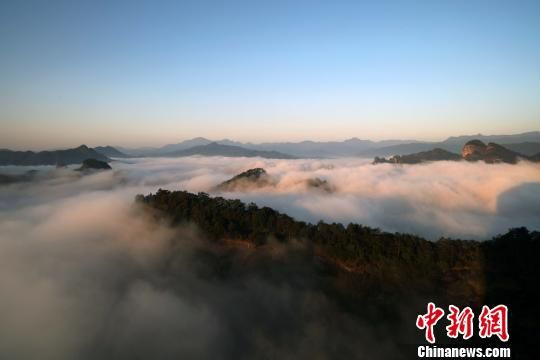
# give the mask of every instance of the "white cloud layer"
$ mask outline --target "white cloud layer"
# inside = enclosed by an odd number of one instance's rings
[[[332,357],[335,348],[353,351],[359,346],[369,355],[368,348],[392,350],[382,340],[372,339],[370,329],[343,316],[324,295],[313,290],[283,287],[264,280],[263,272],[256,271],[239,285],[225,284],[204,278],[208,271],[196,254],[199,235],[193,228],[172,229],[150,222],[132,206],[134,194],[153,192],[160,188],[208,192],[222,181],[250,168],[264,167],[278,184],[254,191],[221,195],[270,206],[304,220],[356,222],[390,231],[410,232],[434,239],[445,236],[485,239],[516,225],[537,229],[540,222],[540,165],[523,162],[515,166],[441,162],[416,166],[370,165],[368,160],[351,159],[329,160],[271,160],[192,157],[177,159],[136,159],[112,164],[115,170],[83,176],[68,169],[42,168],[35,181],[0,187],[0,355],[18,359],[131,358],[135,355],[145,357],[174,358],[180,355],[187,358],[239,357],[238,348],[245,357],[263,352],[281,358]],[[303,180],[317,177],[328,180],[337,189],[333,194],[306,188]],[[291,331],[285,338],[274,338],[276,316],[284,318],[278,332]],[[337,327],[333,328],[319,320],[319,314],[333,314]],[[309,277],[296,269],[290,272],[302,277],[297,284],[310,284]],[[29,170],[11,167],[2,171],[15,173]],[[171,248],[171,241],[178,238],[194,240],[177,243]],[[247,325],[245,311],[253,317]],[[299,314],[297,308],[307,309]]]
[[[303,220],[314,222],[320,220],[342,222],[355,222],[393,232],[411,232],[434,240],[442,236],[485,239],[516,226],[525,226],[537,230],[540,222],[540,165],[522,161],[518,165],[457,162],[441,162],[409,166],[397,166],[389,164],[373,165],[366,159],[302,160],[274,160],[245,158],[190,157],[186,158],[135,159],[113,163],[114,171],[82,177],[67,170],[43,170],[42,181],[0,188],[0,211],[10,211],[37,203],[45,203],[87,192],[113,192],[129,203],[135,194],[152,192],[160,188],[211,192],[214,186],[247,169],[263,167],[278,183],[274,186],[218,195],[269,206]],[[306,187],[304,179],[319,178],[327,180],[337,191],[329,194]]]

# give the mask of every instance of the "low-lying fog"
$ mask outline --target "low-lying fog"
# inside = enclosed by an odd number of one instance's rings
[[[373,166],[368,159],[302,160],[275,160],[244,158],[190,157],[186,158],[162,158],[134,159],[112,162],[113,171],[82,176],[69,170],[41,167],[36,181],[0,187],[0,210],[3,215],[11,217],[21,211],[54,206],[61,200],[78,201],[77,196],[106,196],[131,202],[135,194],[153,192],[160,188],[173,190],[184,189],[193,192],[202,191],[217,195],[211,188],[235,175],[251,168],[262,167],[278,182],[275,186],[218,194],[224,196],[271,207],[301,220],[316,222],[321,219],[330,222],[355,222],[393,232],[414,233],[433,240],[442,237],[455,237],[471,239],[486,239],[519,225],[538,230],[540,218],[540,165],[522,161],[518,165],[457,162],[444,162],[407,166],[384,164]],[[304,180],[315,178],[326,180],[336,189],[332,194],[305,187]],[[10,167],[0,170],[4,173],[24,172],[32,167]]]
[[[136,159],[112,163],[114,170],[82,175],[69,169],[42,168],[32,181],[0,186],[0,357],[12,359],[175,358],[334,358],[352,354],[358,358],[395,358],[394,350],[384,337],[374,337],[371,326],[353,321],[311,283],[309,273],[303,274],[300,265],[293,269],[282,268],[285,280],[295,273],[299,287],[267,281],[259,270],[246,274],[239,268],[240,280],[212,281],[194,253],[199,236],[193,228],[172,229],[151,223],[131,206],[135,194],[153,192],[160,188],[210,192],[215,185],[247,169],[262,166],[277,181],[277,185],[249,192],[228,193],[222,195],[273,207],[299,219],[356,222],[390,231],[410,232],[434,239],[443,236],[486,239],[513,226],[524,226],[537,230],[540,223],[540,166],[524,162],[514,166],[443,162],[415,166],[371,165],[368,160],[271,160],[192,157],[177,159]],[[337,189],[333,194],[306,188],[303,180],[316,177],[326,180]],[[193,239],[171,249],[170,240],[177,237]],[[21,173],[31,168],[2,168],[1,173]],[[172,250],[176,262],[170,263]]]

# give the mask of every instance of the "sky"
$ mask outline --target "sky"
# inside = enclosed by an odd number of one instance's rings
[[[536,1],[232,1],[4,1],[0,5],[0,148],[39,149],[87,145],[155,146],[200,136],[215,139],[228,138],[243,141],[343,140],[348,138],[441,140],[451,135],[474,134],[506,134],[540,130],[540,2]]]

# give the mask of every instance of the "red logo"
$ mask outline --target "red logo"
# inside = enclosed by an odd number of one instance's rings
[[[503,305],[499,305],[491,309],[484,305],[481,314],[479,318],[479,329],[480,327],[479,336],[482,338],[487,338],[493,335],[497,335],[501,341],[505,342],[509,340],[508,327],[508,311],[507,306]]]
[[[498,305],[490,309],[489,307],[484,305],[478,321],[479,327],[479,336],[482,338],[488,338],[494,335],[498,336],[501,341],[505,342],[509,340],[508,325],[508,308],[504,305]],[[473,321],[474,317],[474,313],[470,307],[466,307],[462,310],[453,305],[450,305],[447,317],[449,324],[446,328],[448,337],[452,338],[456,338],[460,335],[466,340],[472,337],[474,329]],[[425,338],[431,344],[435,343],[434,328],[438,321],[443,317],[445,312],[442,308],[438,308],[434,303],[429,302],[427,308],[427,313],[417,317],[416,324],[417,328],[421,330],[425,330]]]
[[[436,307],[434,303],[430,302],[427,307],[427,313],[424,315],[419,315],[417,318],[416,325],[420,330],[425,329],[425,336],[427,341],[433,344],[435,341],[435,337],[433,332],[433,328],[438,321],[442,318],[444,314],[444,310]]]
[[[469,306],[465,308],[460,312],[459,308],[451,304],[449,307],[450,312],[447,317],[451,324],[446,327],[447,332],[447,336],[451,338],[457,338],[459,334],[463,334],[463,339],[468,339],[472,337],[473,333],[473,322],[474,314]]]

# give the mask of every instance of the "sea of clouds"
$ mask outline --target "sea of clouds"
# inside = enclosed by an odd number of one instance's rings
[[[540,227],[540,164],[523,161],[517,165],[458,162],[436,162],[427,164],[398,166],[390,164],[372,165],[368,159],[292,160],[273,160],[253,158],[188,157],[184,158],[147,158],[113,162],[113,171],[83,176],[69,169],[40,168],[36,181],[0,187],[0,212],[10,214],[20,209],[71,198],[87,193],[99,194],[103,196],[120,197],[128,204],[137,193],[147,194],[158,189],[200,191],[229,198],[236,198],[263,206],[269,206],[303,221],[354,222],[392,232],[412,233],[435,240],[441,237],[476,239],[488,239],[513,227],[526,226],[532,230]],[[219,193],[212,190],[215,186],[241,172],[256,167],[264,168],[276,183],[262,188]],[[326,180],[336,190],[330,193],[307,187],[305,180],[315,178]],[[4,167],[0,172],[11,173],[28,171],[29,167]]]
[[[216,185],[247,169],[262,166],[277,183],[260,189],[218,195],[269,206],[301,220],[355,222],[385,230],[413,233],[435,240],[442,236],[478,239],[487,239],[512,227],[523,226],[538,230],[540,222],[540,165],[524,162],[517,165],[456,162],[440,162],[413,166],[373,165],[366,159],[309,160],[274,160],[246,158],[191,157],[174,159],[165,158],[131,159],[112,162],[114,170],[85,175],[68,168],[41,167],[33,181],[0,186],[0,358],[26,359],[143,358],[251,358],[265,354],[274,358],[330,358],[342,355],[343,348],[366,359],[385,348],[384,339],[376,339],[367,325],[353,322],[314,285],[310,288],[310,274],[285,268],[283,278],[299,273],[298,288],[268,281],[264,272],[256,270],[248,277],[239,269],[235,280],[217,281],[208,275],[200,256],[201,242],[198,230],[191,226],[174,229],[150,220],[133,205],[134,195],[163,189],[211,192]],[[307,187],[304,180],[317,177],[326,180],[336,188],[331,194]],[[5,167],[0,173],[21,173],[31,168]],[[177,238],[187,239],[178,245]]]

